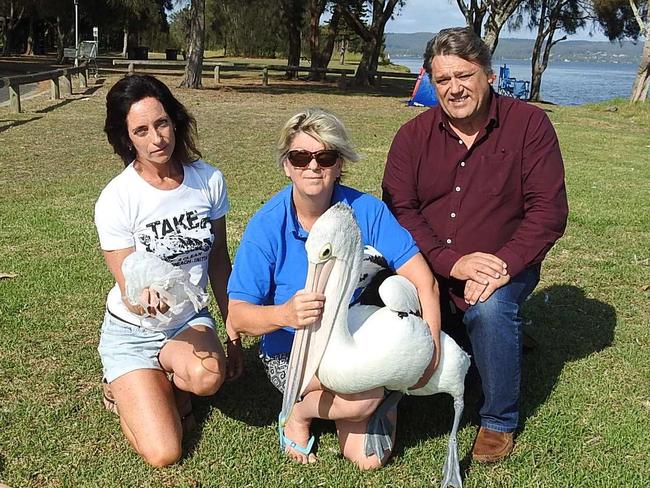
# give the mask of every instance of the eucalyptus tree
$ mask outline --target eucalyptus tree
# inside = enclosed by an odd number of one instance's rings
[[[202,83],[201,78],[202,74],[205,38],[205,24],[206,0],[191,0],[190,9],[190,28],[188,44],[187,63],[186,63],[184,76],[180,86],[187,88],[202,88]]]
[[[309,37],[311,68],[327,68],[331,59],[336,39],[338,34],[341,17],[341,6],[336,2],[325,0],[309,0],[308,4],[309,20]],[[331,15],[330,19],[325,27],[321,27],[320,20],[326,9],[330,9]],[[324,79],[325,73],[314,72],[310,74],[310,79],[316,81]]]
[[[342,15],[350,27],[363,39],[364,45],[362,53],[362,57],[355,74],[354,84],[365,87],[375,79],[369,74],[377,70],[379,58],[381,52],[386,24],[393,16],[396,11],[404,5],[406,0],[370,0],[360,3],[365,4],[370,8],[370,26],[364,22],[363,10],[359,10],[359,2],[341,2],[341,11]]]
[[[307,3],[307,0],[278,0],[280,11],[287,37],[288,46],[287,51],[287,66],[297,66],[300,64],[302,39],[301,38]],[[285,75],[289,79],[293,79],[297,77],[297,71],[287,70]]]
[[[629,101],[643,101],[647,100],[650,83],[650,0],[594,0],[594,9],[599,23],[610,40],[621,40],[625,38],[637,40],[643,36],[644,40],[643,48]]]
[[[165,17],[165,10],[171,10],[173,4],[172,0],[108,0],[108,6],[112,8],[114,17],[113,22],[121,26],[123,34],[123,39],[122,56],[126,58],[131,39],[132,33],[136,35],[154,25],[159,25],[166,22]]]
[[[551,50],[555,44],[567,39],[567,35],[575,34],[577,29],[584,27],[589,17],[584,1],[580,0],[524,0],[518,9],[515,16],[508,24],[513,28],[521,27],[524,17],[528,18],[528,28],[536,31],[536,35],[531,58],[531,78],[530,101],[539,101],[542,76],[548,65]],[[563,32],[566,34],[561,37],[555,38],[556,34]]]
[[[0,0],[0,15],[3,19],[2,26],[2,34],[3,44],[2,55],[7,55],[12,47],[14,30],[22,19],[25,12],[25,6],[26,2],[18,0]]]
[[[518,7],[523,0],[456,0],[459,7],[465,18],[467,24],[477,35],[482,36],[483,40],[490,48],[493,53],[496,48],[501,29]]]

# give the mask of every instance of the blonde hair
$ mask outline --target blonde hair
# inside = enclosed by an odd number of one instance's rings
[[[320,108],[306,108],[293,115],[285,124],[281,130],[277,145],[277,160],[281,168],[286,158],[294,138],[299,133],[304,133],[318,141],[327,149],[333,149],[338,151],[343,162],[356,162],[361,158],[352,145],[348,133],[342,121],[335,114]]]

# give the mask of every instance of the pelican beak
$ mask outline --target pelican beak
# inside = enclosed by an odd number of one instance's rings
[[[323,323],[322,319],[312,325],[296,331],[289,361],[281,414],[279,419],[284,420],[289,416],[293,406],[305,390],[311,379],[315,375],[328,342],[333,323],[332,321],[327,321],[326,326],[322,328]],[[305,289],[311,292],[325,293],[328,281],[336,260],[333,256],[329,260],[317,263],[309,263]]]
[[[309,262],[306,284],[306,289],[311,292],[324,294],[329,277],[337,258],[332,258],[324,262],[314,263]]]

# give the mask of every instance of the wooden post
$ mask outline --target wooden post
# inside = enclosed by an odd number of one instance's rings
[[[10,108],[13,113],[20,113],[21,111],[20,89],[20,85],[11,85],[10,83],[9,87],[10,103]]]
[[[345,90],[347,86],[346,77],[346,73],[344,72],[342,72],[338,81],[338,88],[342,90]]]
[[[50,79],[50,99],[52,100],[56,100],[60,99],[60,90],[58,77],[57,77]]]
[[[262,71],[262,83],[264,87],[268,86],[268,68],[264,67]]]
[[[80,70],[78,74],[79,80],[79,84],[81,88],[87,88],[88,84],[87,82],[88,78],[88,75],[87,70]]]
[[[220,84],[220,66],[218,65],[217,64],[214,68],[214,80],[215,84]]]
[[[128,74],[134,74],[134,63],[129,63],[128,68]]]
[[[72,89],[71,76],[68,74],[63,74],[59,79],[59,81],[61,85],[61,91],[63,96],[67,96],[72,94]]]

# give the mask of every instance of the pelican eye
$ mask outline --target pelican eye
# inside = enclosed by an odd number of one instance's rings
[[[332,252],[330,243],[327,243],[329,244],[324,245],[320,252],[319,257],[320,260],[328,260],[331,256]]]

